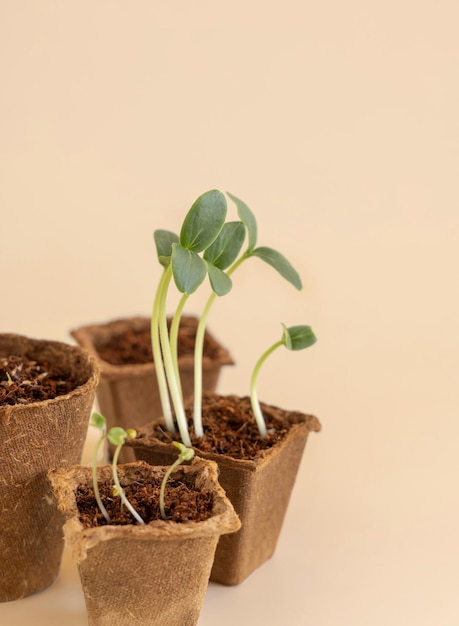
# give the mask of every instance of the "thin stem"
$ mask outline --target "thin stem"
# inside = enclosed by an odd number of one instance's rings
[[[123,444],[121,442],[116,448],[113,459],[112,464],[112,469],[114,482],[119,496],[121,499],[122,503],[126,506],[138,523],[144,525],[145,523],[144,521],[133,507],[128,500],[120,483],[117,470],[117,464],[119,455]]]
[[[262,365],[268,356],[275,350],[282,345],[284,345],[284,340],[279,340],[264,352],[256,364],[251,377],[250,388],[250,395],[252,408],[260,434],[264,439],[267,435],[267,431],[265,421],[261,409],[256,388],[256,385],[259,372]]]
[[[151,323],[151,334],[152,350],[162,409],[167,429],[171,433],[175,433],[175,429],[170,402],[166,378],[161,350],[159,331],[159,327],[160,305],[164,288],[167,287],[167,270],[165,270],[161,277],[156,294],[153,309]]]
[[[166,308],[166,304],[167,288],[172,276],[172,268],[169,266],[166,271],[166,277],[160,302],[159,323],[160,338],[163,355],[166,374],[177,423],[182,441],[187,446],[191,447],[191,442],[189,434],[185,412],[177,379],[172,356],[167,325]]]
[[[178,361],[178,337],[181,318],[184,307],[188,299],[188,294],[183,294],[182,298],[181,298],[171,323],[170,332],[170,340],[171,352],[174,364],[174,367],[182,401],[183,403],[183,392],[182,394],[180,375]]]
[[[173,464],[169,467],[165,473],[161,483],[160,492],[160,512],[163,519],[167,520],[168,518],[165,511],[165,490],[167,482],[171,474],[176,467],[182,463],[183,459],[179,456]]]
[[[206,304],[198,325],[195,341],[194,362],[194,404],[193,417],[195,433],[197,437],[203,436],[202,413],[202,368],[204,345],[205,331],[208,317],[212,306],[217,296],[214,291],[210,296]],[[250,255],[247,251],[225,272],[230,276]]]
[[[97,460],[99,451],[102,444],[106,438],[106,433],[104,432],[100,438],[95,448],[93,455],[92,473],[93,485],[94,493],[97,504],[104,517],[109,524],[110,522],[110,517],[101,499],[98,485],[97,476]]]
[[[207,319],[211,308],[216,298],[214,291],[209,297],[198,324],[195,341],[194,362],[194,410],[193,414],[194,428],[196,437],[203,437],[202,414],[202,366],[205,334]]]

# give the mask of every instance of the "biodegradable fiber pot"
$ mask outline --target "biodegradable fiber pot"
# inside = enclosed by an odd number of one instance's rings
[[[75,496],[78,485],[92,486],[91,467],[78,467],[50,472],[50,478],[59,508],[68,517],[64,527],[65,539],[78,566],[86,603],[90,626],[150,626],[154,624],[172,626],[194,626],[197,622],[207,586],[217,541],[221,534],[233,532],[241,526],[238,517],[217,481],[217,467],[215,463],[196,458],[191,465],[181,467],[172,474],[186,475],[199,488],[209,489],[213,495],[212,516],[205,521],[180,523],[158,520],[145,525],[103,526],[85,529],[81,524]],[[120,482],[123,487],[132,482],[163,475],[166,467],[153,467],[141,462],[119,465]],[[98,467],[98,480],[107,480],[111,474],[111,466]]]
[[[25,404],[4,405],[0,407],[0,508],[1,512],[0,553],[0,601],[9,601],[27,596],[44,589],[54,582],[59,570],[63,547],[61,527],[64,520],[53,504],[52,493],[46,477],[49,470],[59,466],[68,466],[80,462],[99,375],[98,363],[81,348],[54,341],[37,340],[14,334],[1,334],[0,339],[0,357],[24,356],[37,362],[58,365],[64,374],[76,378],[78,385],[72,392],[51,399]]]
[[[218,545],[211,574],[212,581],[228,585],[235,585],[240,583],[272,556],[275,550],[308,435],[311,431],[320,432],[320,424],[316,417],[298,412],[291,412],[262,403],[263,414],[277,424],[290,426],[284,439],[272,447],[259,453],[254,459],[240,459],[225,455],[199,450],[199,443],[195,448],[196,454],[203,458],[214,460],[219,466],[219,481],[240,518],[242,525],[238,532],[221,538]],[[164,422],[160,419],[139,429],[137,438],[127,444],[134,449],[137,458],[155,464],[170,463],[173,458],[170,445],[155,438],[155,426]],[[242,402],[250,402],[248,398],[239,399],[234,396],[226,396]],[[203,408],[204,420],[206,407],[204,402]]]
[[[100,356],[99,351],[109,342],[127,332],[140,333],[150,328],[150,317],[135,317],[99,324],[87,325],[73,330],[71,334],[77,342],[99,360],[102,370],[100,383],[97,392],[97,398],[100,410],[106,419],[108,428],[119,425],[125,429],[145,424],[162,415],[162,411],[154,364],[153,362],[116,365],[109,363]],[[215,391],[222,366],[234,364],[229,352],[206,330],[205,339],[205,348],[203,358],[203,390]],[[190,353],[179,357],[179,366],[184,399],[192,395],[194,388],[194,354]],[[179,347],[182,336],[193,345],[198,321],[194,316],[183,316],[179,333]],[[136,460],[131,450],[123,448],[120,458],[124,461]]]

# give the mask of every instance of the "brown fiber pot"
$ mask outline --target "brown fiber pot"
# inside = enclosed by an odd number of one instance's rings
[[[119,365],[113,365],[101,359],[98,353],[98,348],[114,336],[119,335],[127,329],[137,330],[148,328],[150,324],[150,317],[133,317],[100,324],[88,325],[72,330],[71,334],[78,343],[98,359],[102,370],[100,383],[97,392],[97,398],[100,410],[106,419],[108,427],[117,426],[128,428],[145,424],[162,415],[162,411],[154,363]],[[214,356],[211,358],[204,353],[202,378],[204,391],[215,391],[222,366],[234,364],[229,352],[206,330],[206,340],[212,348]],[[194,354],[179,357],[179,366],[184,399],[192,395],[194,390]],[[190,316],[183,316],[181,325],[194,333],[197,326],[197,318]],[[123,448],[120,459],[125,462],[135,460],[131,450]]]
[[[175,473],[184,472],[194,479],[196,487],[209,488],[213,494],[213,516],[206,521],[181,523],[159,520],[145,525],[105,526],[84,529],[79,520],[75,494],[78,484],[92,485],[91,467],[79,467],[51,472],[49,476],[61,510],[67,518],[64,528],[65,539],[78,566],[88,614],[89,626],[194,626],[197,622],[206,590],[215,551],[219,536],[237,530],[241,524],[232,506],[217,481],[217,467],[214,463],[196,459],[191,465],[177,469]],[[125,487],[129,482],[155,474],[162,476],[166,468],[150,466],[141,462],[119,466],[120,483]],[[98,467],[99,480],[111,476],[111,466]]]
[[[219,469],[219,481],[240,518],[242,525],[238,533],[220,538],[211,574],[212,581],[228,585],[236,585],[245,580],[250,574],[271,557],[275,550],[308,435],[312,431],[319,432],[321,427],[316,417],[298,412],[291,412],[262,403],[263,414],[269,414],[280,423],[292,425],[282,442],[263,452],[255,460],[246,460],[195,449],[198,456],[217,462]],[[139,429],[137,438],[128,444],[135,452],[137,458],[153,464],[169,464],[173,458],[170,444],[159,441],[153,434],[154,426],[163,420],[159,419]]]
[[[14,334],[2,334],[0,338],[0,356],[23,355],[38,362],[57,363],[79,379],[80,385],[70,393],[48,400],[25,404],[0,406],[0,518],[1,522],[0,541],[0,601],[9,601],[28,596],[44,589],[53,583],[59,570],[63,547],[61,527],[64,520],[53,505],[51,489],[46,477],[48,470],[61,466],[69,466],[80,462],[99,375],[98,362],[80,348],[53,341],[37,340]]]

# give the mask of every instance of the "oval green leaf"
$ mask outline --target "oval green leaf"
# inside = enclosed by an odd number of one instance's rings
[[[251,256],[256,256],[271,266],[284,278],[293,285],[296,289],[301,290],[302,286],[301,280],[297,272],[286,258],[282,254],[271,248],[267,247],[259,247],[251,251]]]
[[[109,441],[112,445],[118,446],[124,444],[127,434],[123,428],[119,427],[112,427],[109,431],[107,436]]]
[[[295,351],[302,350],[311,346],[318,340],[310,326],[302,325],[292,326],[288,328],[284,325],[284,341],[287,349]]]
[[[238,215],[240,219],[244,224],[247,229],[248,237],[248,247],[247,251],[250,252],[254,249],[257,241],[257,224],[256,219],[253,213],[247,205],[241,200],[232,194],[227,192],[228,197],[234,202],[237,208]]]
[[[106,427],[106,419],[100,414],[96,412],[93,412],[91,416],[90,425],[102,431],[105,431]]]
[[[219,296],[224,296],[231,290],[232,286],[232,281],[230,277],[224,272],[218,268],[207,262],[207,270],[212,290]]]
[[[189,295],[193,293],[205,279],[207,272],[205,263],[201,257],[193,251],[185,248],[179,244],[173,244],[171,261],[174,280],[177,287],[180,292]]]
[[[158,259],[161,264],[166,268],[170,263],[170,259],[172,252],[172,245],[175,243],[179,243],[179,237],[174,233],[170,231],[160,229],[154,231],[154,238]]]
[[[236,259],[242,247],[245,237],[245,225],[241,222],[227,222],[223,227],[215,241],[205,250],[204,259],[219,269],[224,270],[228,268]]]
[[[216,238],[221,230],[226,219],[227,207],[225,196],[219,190],[211,190],[201,195],[193,204],[186,216],[181,229],[180,238],[180,243],[185,248],[197,252],[201,252],[207,248]]]

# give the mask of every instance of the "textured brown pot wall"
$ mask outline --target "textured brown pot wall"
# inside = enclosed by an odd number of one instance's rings
[[[127,318],[106,323],[84,326],[72,331],[72,335],[78,343],[99,360],[102,371],[100,383],[97,392],[97,399],[101,412],[107,420],[108,427],[119,426],[126,428],[145,424],[162,415],[162,411],[154,364],[113,365],[101,359],[97,351],[97,347],[104,344],[113,336],[120,334],[128,328],[143,329],[149,327],[150,319],[145,317]],[[222,367],[234,363],[229,353],[211,334],[206,333],[207,339],[216,350],[215,358],[203,357],[203,390],[215,391]],[[194,390],[194,359],[193,355],[179,357],[179,365],[184,399],[192,395]],[[120,458],[123,462],[132,461],[135,457],[131,450],[123,448]],[[182,319],[182,324],[189,325],[196,324],[195,318],[185,315]]]
[[[272,556],[279,536],[309,431],[320,431],[320,423],[315,417],[296,412],[290,412],[270,406],[271,412],[282,422],[287,422],[293,425],[285,439],[280,443],[265,452],[256,460],[242,460],[212,453],[205,453],[196,448],[196,454],[201,457],[215,461],[219,468],[219,481],[233,505],[241,520],[242,526],[238,532],[221,538],[218,544],[210,580],[228,585],[239,584],[261,565]],[[154,464],[170,463],[174,456],[170,445],[162,443],[152,436],[153,425],[149,424],[138,431],[139,438],[129,443],[138,458]]]
[[[192,465],[176,470],[196,477],[196,486],[210,488],[214,494],[214,514],[208,521],[180,524],[159,520],[144,526],[105,526],[98,528],[83,529],[79,521],[75,498],[75,490],[78,484],[91,484],[91,468],[76,467],[70,470],[52,472],[50,476],[59,506],[68,519],[64,527],[66,540],[78,565],[88,613],[89,626],[150,626],[154,624],[169,626],[194,626],[197,622],[207,586],[218,537],[223,533],[234,532],[240,525],[234,510],[217,481],[217,469],[216,464],[197,459]],[[152,474],[161,475],[166,468],[150,467],[142,462],[119,466],[122,485]],[[111,467],[98,468],[99,480],[111,475]]]
[[[19,335],[5,334],[0,336],[0,355],[7,356],[14,354],[23,355],[38,361],[58,362],[67,371],[77,375],[81,385],[70,393],[50,400],[33,403],[0,407],[0,597],[0,601],[8,601],[27,596],[46,588],[54,581],[58,573],[63,547],[61,527],[64,520],[53,505],[51,489],[46,478],[47,472],[54,467],[71,465],[80,462],[99,373],[97,362],[80,348],[57,342],[30,339]]]

